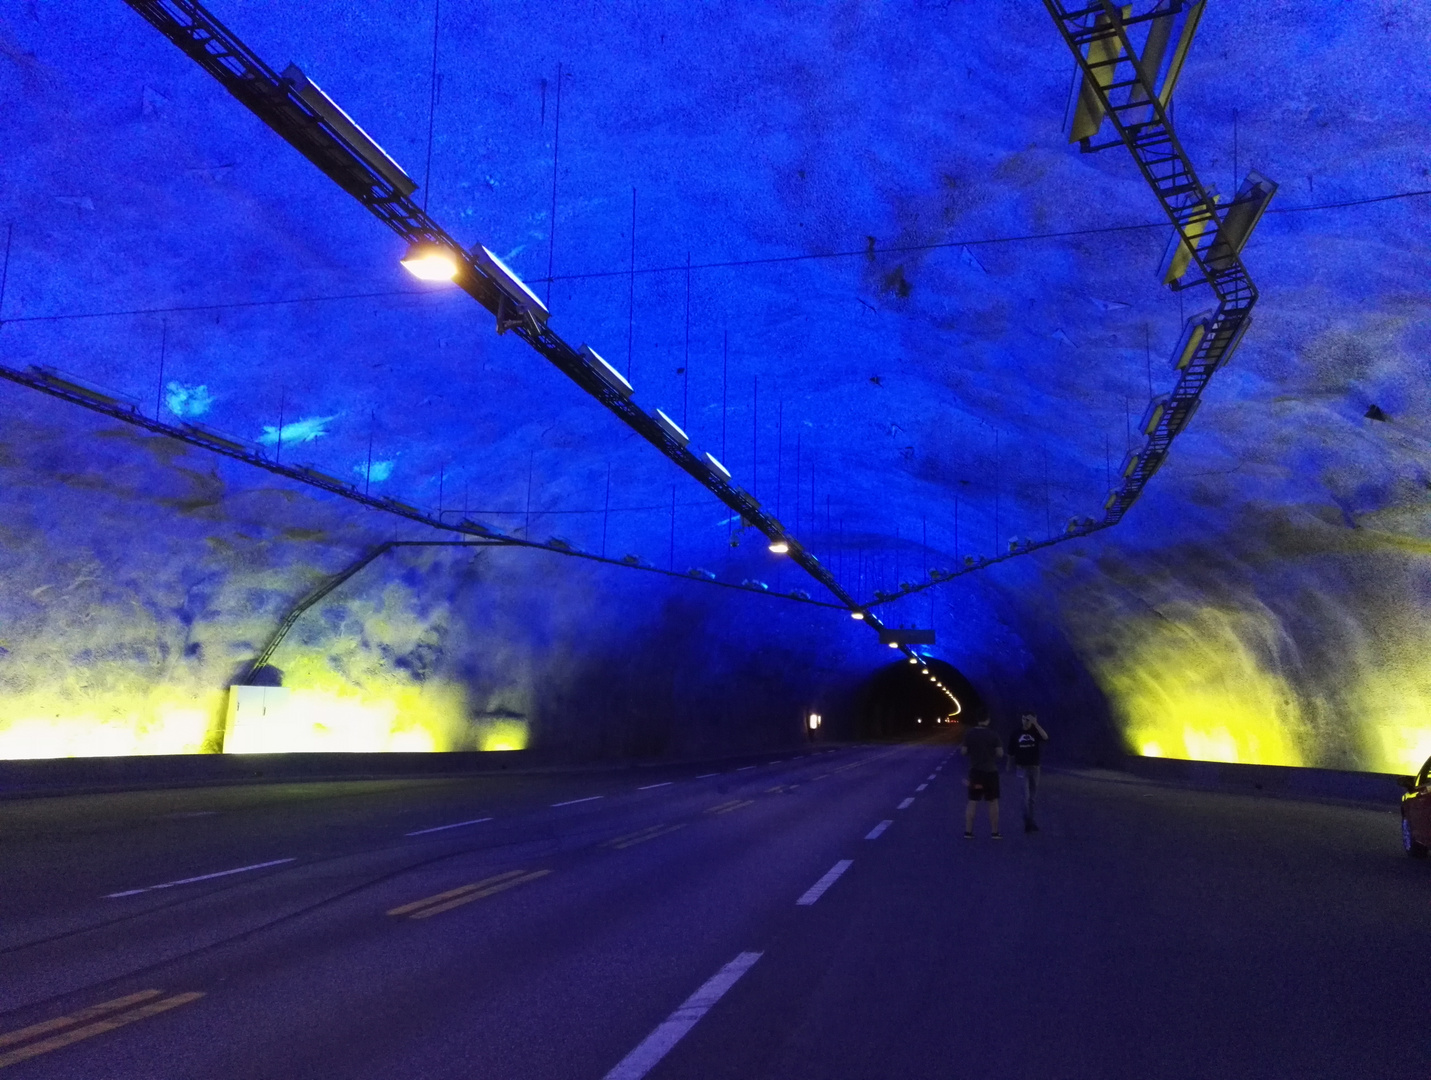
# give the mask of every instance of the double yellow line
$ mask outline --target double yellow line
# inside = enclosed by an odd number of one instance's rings
[[[513,870],[467,885],[387,910],[389,916],[406,916],[413,919],[424,919],[539,879],[551,873],[551,869],[530,870]]]
[[[602,845],[618,850],[639,844],[673,832],[685,827],[685,823],[652,826],[642,830],[606,841]]]
[[[0,1054],[0,1069],[161,1013],[203,997],[203,992],[182,993],[165,998],[160,990],[148,989],[87,1008],[74,1013],[0,1035],[0,1048],[25,1044]]]

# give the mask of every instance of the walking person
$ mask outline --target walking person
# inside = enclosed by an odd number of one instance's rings
[[[965,817],[965,839],[972,839],[974,823],[978,802],[988,802],[992,839],[1002,839],[999,826],[999,759],[1004,756],[1002,741],[990,727],[990,720],[987,714],[980,718],[975,727],[966,733],[959,752],[969,758],[969,768],[967,780],[968,798]]]
[[[1021,729],[1011,736],[1009,749],[1014,769],[1023,773],[1024,785],[1024,822],[1025,832],[1030,833],[1039,831],[1034,814],[1041,769],[1040,763],[1042,746],[1048,739],[1048,734],[1041,726],[1035,713],[1029,712],[1021,716]]]

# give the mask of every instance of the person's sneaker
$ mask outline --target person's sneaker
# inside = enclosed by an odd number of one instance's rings
[[[1003,839],[1001,832],[995,832],[991,834],[991,839],[995,840],[999,840]]]
[[[971,831],[965,831],[962,836],[966,839],[973,839],[975,834]]]

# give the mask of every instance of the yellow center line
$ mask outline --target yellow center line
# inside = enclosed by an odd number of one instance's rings
[[[0,1069],[115,1029],[130,1023],[153,1016],[205,996],[203,992],[189,992],[170,997],[83,1027],[77,1028],[38,1042],[11,1051],[0,1056]]]
[[[537,880],[551,873],[549,868],[526,873],[522,876],[509,879],[472,893],[416,912],[408,917],[415,919],[424,919],[453,909],[474,901],[491,896],[511,888]]]
[[[96,1018],[160,996],[162,991],[150,989],[89,1007],[74,1013],[56,1018],[0,1035],[0,1048],[26,1041],[59,1029],[88,1021]]]
[[[467,893],[482,889],[501,881],[518,876],[526,872],[522,870],[512,870],[481,881],[444,892],[388,910],[387,914],[391,916],[401,916],[431,904],[436,904]]]
[[[644,835],[617,843],[612,844],[613,848],[622,849],[666,835],[685,827],[685,823],[679,823],[659,828]]]

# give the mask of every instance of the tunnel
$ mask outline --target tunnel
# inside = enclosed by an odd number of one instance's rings
[[[0,5],[0,985],[0,1069],[41,1077],[806,1078],[1376,1076],[1424,1072],[1427,851],[1431,851],[1431,300],[1431,167],[1424,4],[1187,0],[729,4],[331,0],[5,0]]]
[[[872,676],[865,690],[865,705],[860,734],[869,739],[895,739],[928,735],[940,729],[953,730],[952,725],[977,724],[979,718],[989,715],[987,707],[975,688],[953,665],[936,657],[919,655],[887,665]]]

